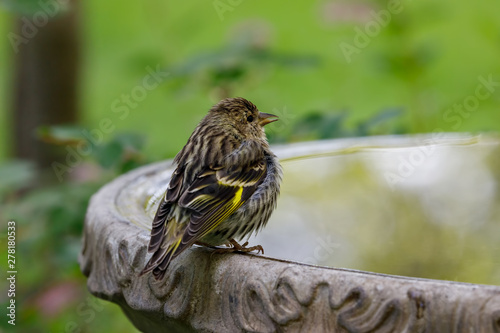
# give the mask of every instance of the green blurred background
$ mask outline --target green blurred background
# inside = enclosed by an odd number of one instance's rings
[[[116,306],[99,301],[88,294],[77,263],[83,219],[90,194],[119,174],[145,163],[173,157],[186,141],[192,130],[210,107],[223,97],[242,96],[252,101],[263,111],[278,114],[282,121],[267,133],[272,143],[340,137],[385,134],[406,134],[442,131],[498,132],[500,128],[500,38],[499,1],[487,0],[476,3],[468,1],[317,1],[277,2],[224,0],[179,2],[145,0],[137,3],[117,1],[65,1],[3,0],[0,7],[0,143],[0,215],[4,232],[8,219],[17,221],[17,328],[34,332],[70,332],[135,331]],[[32,18],[41,23],[33,37],[25,38],[22,30]],[[84,147],[90,148],[68,169],[68,152]],[[488,93],[483,80],[492,80],[487,97],[478,100],[476,92]],[[3,231],[0,253],[6,258],[6,238]],[[62,92],[64,99],[44,96],[47,92]],[[9,301],[3,290],[0,296],[2,307]],[[44,24],[43,16],[55,16]],[[0,328],[10,328],[3,319]],[[0,266],[7,271],[5,259]],[[93,133],[93,140],[83,133]],[[36,147],[36,153],[25,147]]]

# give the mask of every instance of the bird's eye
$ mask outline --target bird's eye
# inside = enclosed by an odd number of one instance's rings
[[[251,115],[247,117],[247,121],[250,122],[252,122],[254,119],[252,115]]]

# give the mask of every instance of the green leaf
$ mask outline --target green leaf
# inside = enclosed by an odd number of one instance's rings
[[[320,128],[319,139],[336,138],[350,136],[350,132],[345,129],[345,124],[344,122],[347,117],[347,112],[343,112],[339,113],[331,114],[326,114],[319,127]]]
[[[348,136],[349,132],[345,130],[344,122],[347,117],[347,112],[333,113],[322,113],[318,111],[315,111],[306,115],[295,123],[293,133],[300,139],[306,138],[311,139],[322,139],[340,137]]]
[[[117,165],[121,162],[124,150],[123,146],[120,142],[116,141],[111,141],[111,142],[97,146],[93,155],[100,166],[107,169]]]
[[[398,117],[402,115],[403,110],[399,108],[392,108],[381,111],[366,120],[359,123],[356,130],[355,134],[358,136],[365,136],[370,135],[373,129],[377,126],[381,124],[385,123]]]
[[[114,141],[118,143],[125,149],[132,149],[137,151],[141,151],[143,148],[146,141],[146,140],[145,136],[137,133],[122,133],[115,136],[112,141]]]

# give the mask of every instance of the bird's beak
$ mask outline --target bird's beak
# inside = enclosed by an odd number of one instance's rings
[[[258,117],[260,126],[264,126],[272,122],[279,120],[279,119],[276,115],[260,112]]]

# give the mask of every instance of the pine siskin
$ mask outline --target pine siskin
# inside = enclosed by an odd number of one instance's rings
[[[160,203],[152,224],[151,236],[148,250],[153,255],[143,270],[141,275],[151,271],[157,280],[162,279],[171,260],[193,244],[212,246],[224,244],[230,247],[217,251],[263,251],[262,246],[246,247],[247,243],[240,245],[233,239],[240,239],[260,230],[267,222],[276,205],[282,178],[282,169],[277,158],[272,152],[267,141],[263,126],[277,120],[276,116],[258,111],[255,105],[243,98],[227,98],[215,105],[198,125],[183,148],[174,159],[177,167],[172,176],[165,194]]]

